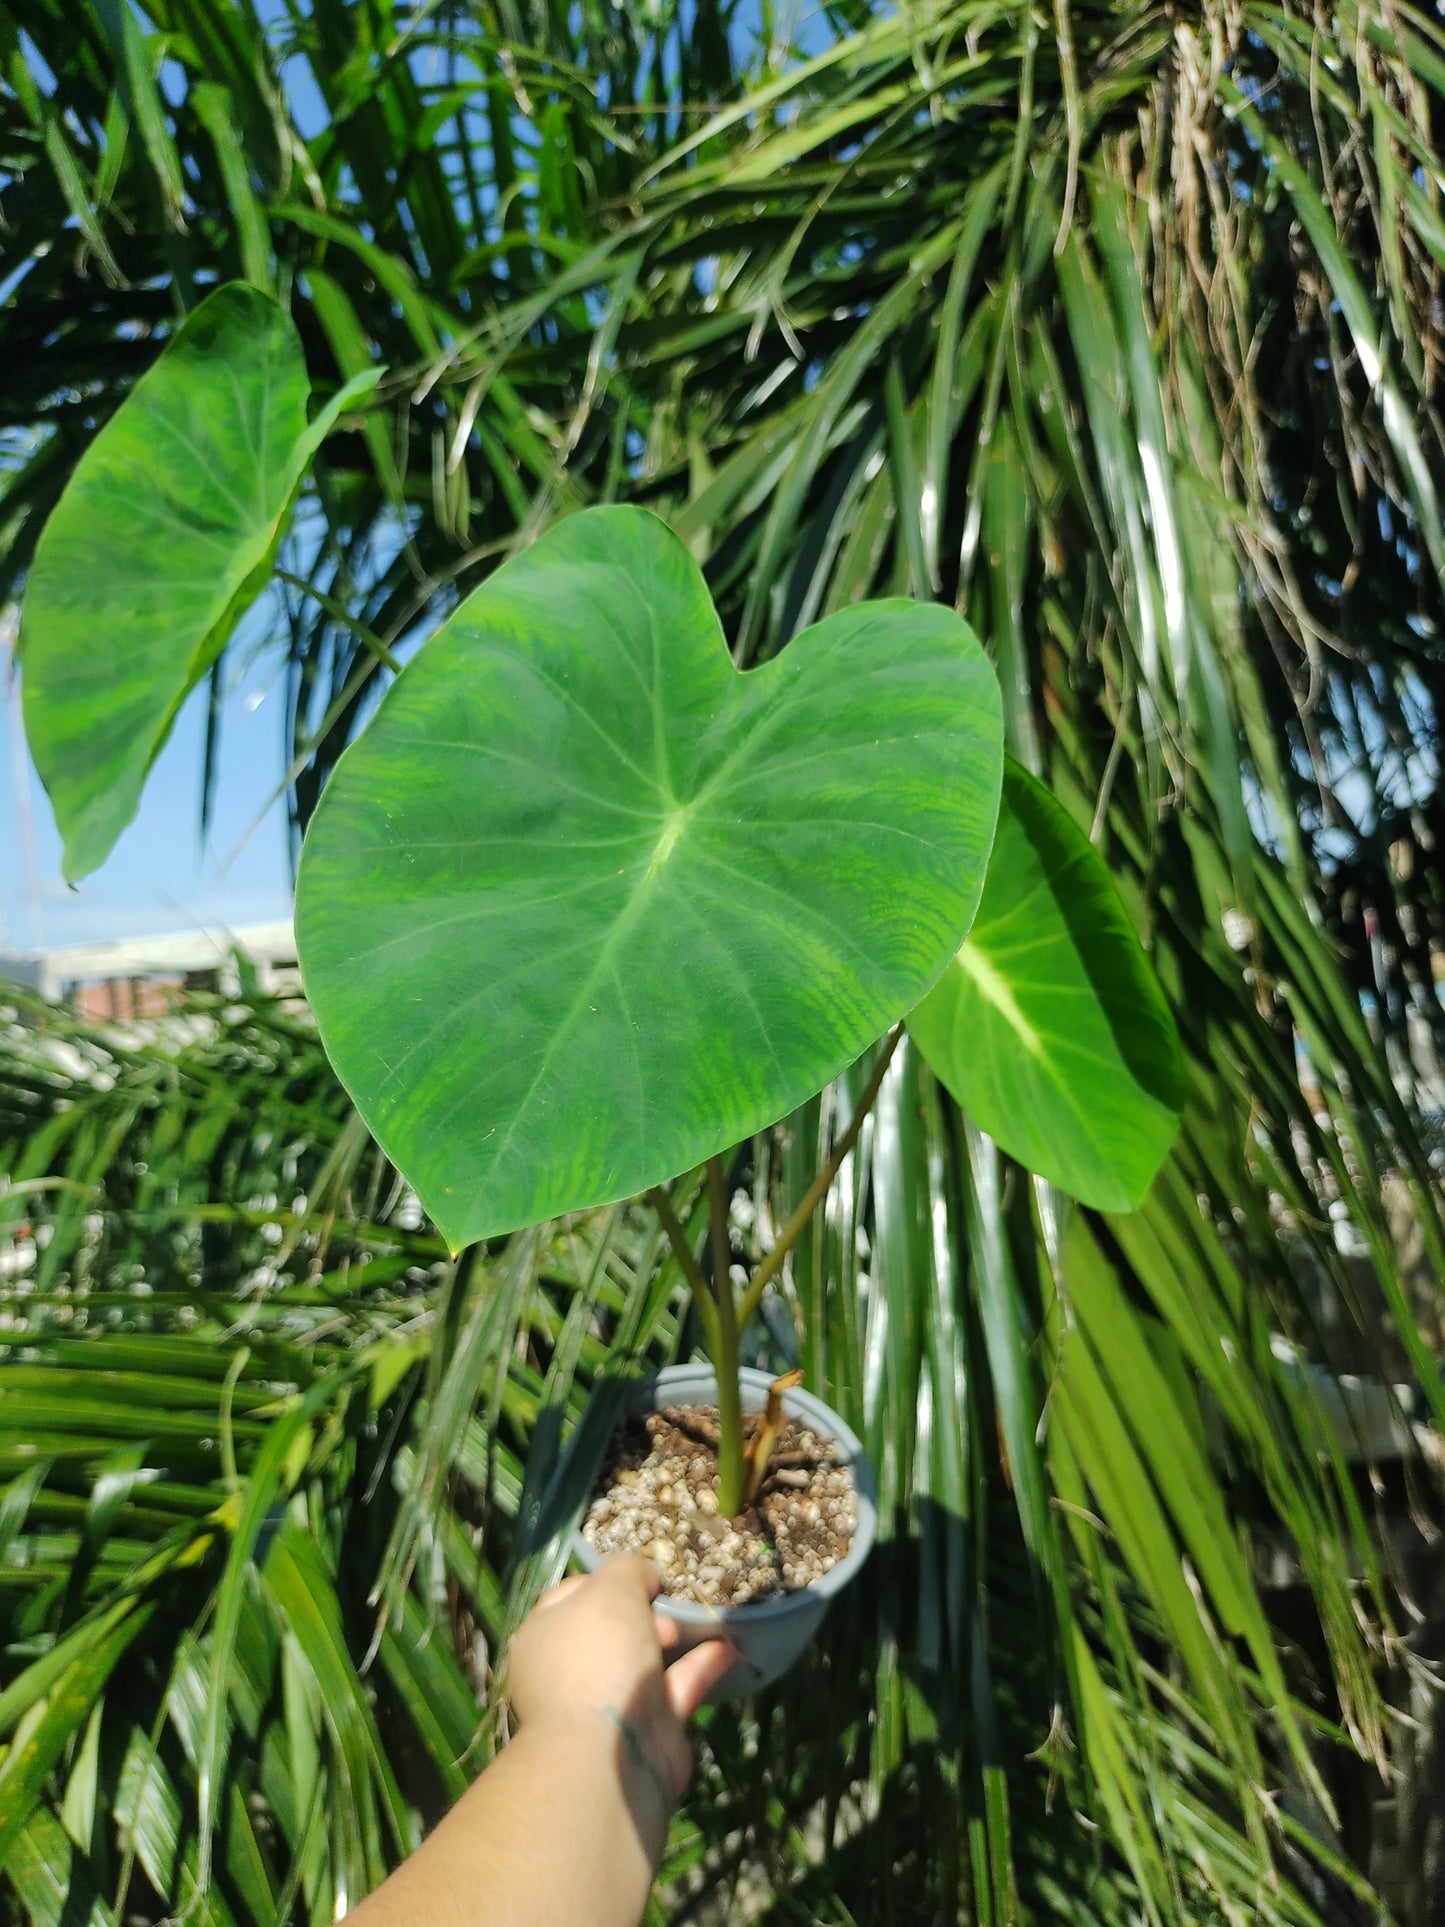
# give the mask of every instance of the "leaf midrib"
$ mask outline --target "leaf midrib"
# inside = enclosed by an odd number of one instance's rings
[[[520,1124],[529,1111],[544,1079],[551,1071],[563,1042],[569,1037],[604,973],[611,965],[619,943],[636,925],[664,870],[661,866],[649,864],[627,904],[613,923],[595,960],[566,1013],[553,1031],[528,1087],[513,1108],[511,1120],[492,1157],[493,1170],[499,1165],[509,1150]]]

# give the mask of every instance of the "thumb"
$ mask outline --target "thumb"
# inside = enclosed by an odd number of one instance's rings
[[[574,1575],[563,1580],[540,1596],[533,1611],[543,1611],[562,1602],[587,1583],[587,1575]]]
[[[739,1659],[738,1651],[724,1640],[708,1640],[692,1649],[668,1666],[664,1676],[670,1703],[680,1719],[688,1719]]]

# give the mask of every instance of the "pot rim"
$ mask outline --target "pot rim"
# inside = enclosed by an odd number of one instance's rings
[[[788,1591],[781,1596],[730,1606],[711,1606],[659,1593],[654,1606],[682,1626],[693,1628],[728,1625],[741,1620],[753,1626],[819,1609],[851,1582],[869,1555],[875,1535],[877,1492],[873,1471],[860,1441],[838,1414],[819,1397],[798,1387],[782,1394],[783,1411],[800,1418],[832,1441],[855,1480],[858,1522],[848,1552],[831,1569],[805,1588]],[[656,1409],[661,1399],[676,1403],[680,1396],[703,1400],[709,1392],[716,1394],[717,1374],[713,1365],[701,1361],[662,1368],[636,1385],[628,1405],[634,1415]],[[774,1375],[745,1366],[739,1372],[745,1410],[761,1409]],[[580,1519],[573,1536],[573,1549],[587,1570],[595,1570],[604,1557],[584,1537]]]

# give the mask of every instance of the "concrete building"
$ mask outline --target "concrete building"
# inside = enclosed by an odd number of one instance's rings
[[[261,991],[280,996],[301,995],[292,922],[287,919],[233,929],[202,927],[150,936],[48,948],[23,956],[0,955],[0,976],[30,987],[51,1001],[66,1001],[89,1022],[156,1020],[169,1014],[180,994],[189,989],[229,990],[240,986],[239,957],[252,967]]]

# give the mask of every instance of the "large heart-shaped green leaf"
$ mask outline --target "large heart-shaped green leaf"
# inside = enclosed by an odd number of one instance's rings
[[[763,1126],[824,1084],[921,996],[953,954],[975,908],[994,828],[1002,761],[999,690],[973,635],[949,610],[891,600],[838,612],[747,676],[736,672],[700,573],[679,539],[647,512],[614,507],[576,514],[490,578],[407,668],[328,785],[305,842],[298,885],[297,934],[305,983],[330,1056],[367,1122],[453,1245],[638,1192]]]
[[[1028,1168],[1098,1209],[1129,1211],[1141,1203],[1176,1134],[1185,1095],[1184,1072],[1174,1022],[1108,869],[1083,832],[1038,781],[1011,761],[1006,765],[997,834],[980,907],[967,939],[931,993],[908,1018],[909,1030],[931,1068],[985,1132]]]
[[[23,707],[29,744],[65,843],[63,869],[72,882],[99,866],[135,813],[145,777],[184,700],[216,660],[236,622],[263,587],[306,468],[337,413],[379,379],[380,369],[353,380],[307,425],[309,386],[300,336],[275,301],[247,285],[222,286],[195,310],[83,455],[38,544],[22,612]]]

